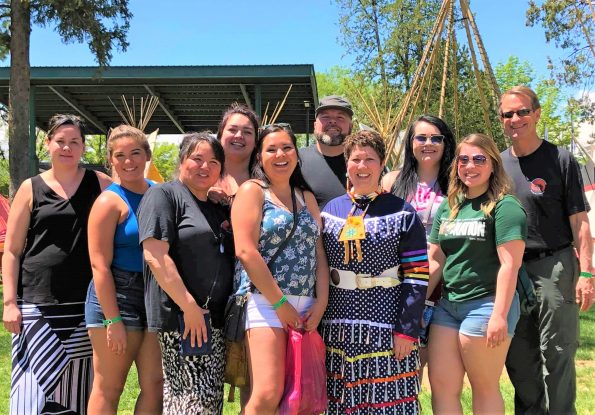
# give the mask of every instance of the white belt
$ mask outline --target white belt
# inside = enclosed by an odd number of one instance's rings
[[[399,266],[395,266],[395,267],[385,270],[381,275],[372,277],[371,274],[356,274],[352,271],[330,268],[330,285],[338,288],[352,290],[358,289],[362,290],[377,287],[382,287],[387,288],[394,287],[400,284],[401,282],[398,277],[398,272]]]

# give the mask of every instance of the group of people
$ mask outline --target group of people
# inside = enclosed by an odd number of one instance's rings
[[[46,142],[53,167],[23,183],[15,196],[9,219],[4,259],[4,325],[13,335],[13,362],[10,409],[12,414],[115,413],[132,361],[137,365],[140,390],[134,413],[222,414],[225,359],[225,306],[231,294],[247,295],[245,341],[251,385],[242,392],[242,410],[245,415],[277,413],[284,391],[287,329],[318,331],[326,344],[328,414],[418,414],[421,369],[427,361],[434,413],[462,413],[461,396],[465,373],[471,383],[474,413],[505,413],[498,382],[505,364],[515,389],[515,413],[573,413],[576,393],[574,362],[578,332],[578,310],[588,310],[593,301],[592,244],[580,171],[572,154],[539,138],[536,128],[541,108],[533,90],[517,86],[501,95],[499,116],[513,145],[500,154],[492,138],[474,133],[457,141],[445,121],[429,114],[417,118],[404,133],[404,161],[400,170],[386,173],[387,150],[383,138],[373,131],[352,132],[353,109],[347,99],[333,95],[320,100],[314,125],[315,144],[299,151],[292,128],[279,123],[260,128],[257,115],[250,108],[235,103],[224,113],[216,133],[187,133],[181,141],[176,179],[158,185],[144,178],[145,165],[152,155],[145,134],[125,124],[114,128],[107,139],[108,161],[116,180],[78,166],[84,150],[84,124],[76,115],[57,115],[50,120]],[[518,272],[523,264],[534,285],[539,302],[533,310],[522,315],[516,290]]]

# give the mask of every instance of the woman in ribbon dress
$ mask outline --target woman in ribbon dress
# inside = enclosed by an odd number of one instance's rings
[[[415,414],[419,412],[418,395],[419,391],[417,343],[428,280],[427,248],[424,228],[413,207],[400,198],[380,190],[380,178],[384,167],[385,149],[384,141],[376,132],[362,131],[348,137],[345,144],[345,153],[349,183],[348,193],[329,202],[323,210],[323,241],[331,271],[331,280],[328,307],[323,317],[321,330],[327,346],[327,388],[329,399],[328,414]]]

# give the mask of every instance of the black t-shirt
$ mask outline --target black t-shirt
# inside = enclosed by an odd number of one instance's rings
[[[169,242],[169,253],[187,289],[199,304],[202,308],[211,292],[208,306],[214,328],[223,327],[225,304],[232,290],[233,272],[233,244],[229,224],[229,213],[227,209],[210,201],[202,202],[195,198],[188,188],[177,180],[172,182],[155,185],[145,193],[138,210],[139,238],[141,242],[151,238]],[[149,330],[171,331],[177,328],[177,315],[180,309],[174,302],[158,285],[148,266],[145,266],[145,301]]]
[[[544,140],[541,145],[532,153],[526,156],[518,157],[512,156],[510,147],[501,153],[505,170],[514,182],[516,194],[526,211],[528,229],[526,245],[526,252],[548,250],[554,250],[574,242],[569,220],[569,216],[590,209],[584,194],[582,178],[577,161],[567,150],[558,147]]]
[[[95,171],[86,170],[83,178],[75,193],[69,199],[65,199],[52,190],[39,175],[31,178],[33,199],[29,226],[24,252],[21,259],[20,274],[18,284],[18,297],[28,302],[38,304],[50,304],[85,301],[87,289],[92,277],[87,240],[87,226],[89,213],[96,198],[102,191]]]
[[[323,156],[314,145],[300,150],[300,157],[302,162],[301,169],[303,175],[306,181],[311,188],[321,210],[327,202],[346,193],[346,187],[345,189],[347,171],[345,159],[343,154],[336,156]]]

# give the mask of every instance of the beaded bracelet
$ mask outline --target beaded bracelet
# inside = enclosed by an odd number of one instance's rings
[[[119,315],[111,319],[106,319],[102,321],[105,328],[112,324],[122,321],[122,317]]]
[[[593,277],[593,274],[590,273],[585,271],[581,271],[583,272],[580,272],[579,277],[581,277],[589,279]]]
[[[288,301],[286,296],[284,294],[279,301],[272,305],[273,309],[276,310],[282,306],[282,305]]]

